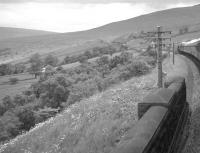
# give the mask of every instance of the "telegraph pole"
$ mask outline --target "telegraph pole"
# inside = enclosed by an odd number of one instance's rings
[[[175,45],[173,41],[173,65],[175,62],[175,54],[174,56],[175,52]]]
[[[157,59],[158,73],[158,84],[157,84],[159,88],[162,88],[163,81],[162,78],[162,45],[161,32],[161,28],[159,25],[157,28]]]
[[[162,41],[169,39],[170,39],[171,42],[171,38],[164,38],[163,39],[162,34],[167,34],[165,33],[171,34],[171,31],[162,31],[162,27],[161,26],[157,26],[157,31],[153,32],[149,32],[147,33],[152,34],[156,36],[157,37],[152,38],[154,37],[151,38],[154,39],[157,41],[157,46],[156,44],[157,48],[156,50],[157,52],[157,59],[158,75],[158,79],[157,86],[160,88],[164,87],[163,86],[163,79],[162,64],[162,47],[167,45],[162,43],[164,42]]]

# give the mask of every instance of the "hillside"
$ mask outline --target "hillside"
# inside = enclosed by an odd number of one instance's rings
[[[81,53],[94,47],[109,46],[111,41],[114,43],[118,42],[126,44],[127,52],[118,53],[119,57],[114,54],[110,56],[102,56],[101,60],[95,60],[99,57],[92,58],[87,61],[96,61],[95,63],[79,62],[63,65],[64,69],[53,75],[49,71],[38,80],[31,75],[27,73],[1,77],[0,82],[1,87],[0,92],[3,98],[0,104],[0,153],[14,153],[27,152],[39,153],[43,152],[62,153],[69,153],[73,152],[78,153],[95,153],[100,152],[109,153],[124,141],[126,141],[124,137],[137,121],[137,104],[142,101],[145,95],[157,89],[157,84],[156,52],[152,49],[144,49],[149,43],[144,39],[140,33],[155,29],[157,25],[164,26],[166,30],[173,30],[173,42],[200,37],[200,17],[198,14],[200,11],[200,5],[190,7],[178,8],[157,12],[118,22],[113,23],[97,28],[85,31],[69,33],[50,33],[42,35],[28,35],[18,34],[0,40],[0,64],[6,62],[10,62],[14,65],[27,59],[33,54],[37,52],[43,57],[50,53],[62,59],[67,55],[72,55]],[[185,61],[184,57],[176,54],[174,65],[170,56],[163,61],[163,71],[167,73],[167,77],[176,74],[183,76],[189,81],[193,82],[193,74],[189,62]],[[180,29],[187,27],[189,31],[180,34]],[[16,78],[19,80],[16,84],[12,84],[11,78]],[[191,96],[192,91],[188,90],[187,95]],[[73,67],[73,64],[76,69],[66,70]],[[144,51],[142,55],[140,51]],[[33,83],[30,88],[27,88]],[[9,96],[3,97],[8,94]]]
[[[41,153],[39,152],[66,153],[74,152],[79,153],[86,153],[90,152],[94,153],[101,152],[110,153],[120,142],[124,141],[123,137],[134,125],[137,120],[137,103],[141,102],[144,96],[156,89],[156,78],[155,76],[157,73],[155,68],[150,74],[139,77],[135,77],[127,81],[113,87],[106,91],[93,96],[88,99],[84,99],[80,102],[72,105],[54,118],[52,118],[45,122],[39,124],[34,128],[28,132],[14,139],[9,143],[0,146],[0,153],[16,153],[21,151],[26,152]],[[176,55],[176,62],[174,66],[171,59],[167,59],[164,63],[164,69],[169,75],[173,75],[174,72],[183,75],[187,75],[187,66],[182,57]]]
[[[51,34],[54,32],[50,32],[38,30],[25,29],[19,28],[14,28],[4,27],[0,27],[0,36],[1,34],[0,40],[3,40],[11,38],[25,37],[30,36],[37,36]]]
[[[30,57],[31,53],[38,52],[41,54],[46,54],[53,51],[55,55],[58,51],[60,56],[64,56],[62,55],[78,52],[80,52],[80,43],[83,47],[85,41],[99,39],[110,40],[118,36],[129,33],[139,33],[142,31],[152,30],[158,25],[164,26],[166,30],[167,29],[171,30],[176,34],[181,27],[188,26],[189,30],[194,31],[194,30],[199,31],[200,19],[199,13],[200,11],[200,5],[198,5],[191,7],[177,8],[161,11],[156,12],[145,15],[140,16],[126,20],[112,23],[96,28],[90,30],[75,32],[58,34],[54,34],[42,36],[34,36],[23,38],[14,38],[4,41],[0,41],[0,50],[8,49],[10,53],[5,56],[0,55],[0,59],[9,60],[7,61]],[[15,58],[12,57],[15,56]]]

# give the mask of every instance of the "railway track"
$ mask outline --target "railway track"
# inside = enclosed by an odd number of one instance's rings
[[[178,53],[186,57],[192,61],[194,63],[198,70],[198,71],[200,75],[200,60],[198,59],[193,55],[189,53],[185,52],[181,50],[178,50]]]
[[[179,54],[183,55],[184,56],[193,62],[198,70],[197,76],[198,75],[199,77],[200,73],[200,61],[197,57],[198,57],[199,53],[197,49],[196,52],[198,53],[194,54],[191,50],[187,50],[189,49],[182,47],[184,48],[182,48],[178,50]],[[189,143],[185,146],[184,153],[197,153],[199,152],[199,148],[200,144],[196,142],[199,140],[199,136],[195,134],[196,135],[193,135],[189,136]],[[199,131],[196,125],[198,124],[199,120],[200,113],[198,112],[198,108],[195,108],[191,106],[193,111],[190,112],[190,122],[188,126],[188,128],[192,129],[192,131],[197,131],[195,132],[196,134],[198,130]],[[198,103],[198,99],[197,98],[195,102]],[[197,92],[193,94],[198,94],[198,92]],[[196,58],[194,55],[196,55],[197,56]],[[193,54],[191,54],[192,52]]]

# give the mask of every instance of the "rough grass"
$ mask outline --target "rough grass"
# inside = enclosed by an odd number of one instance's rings
[[[133,127],[137,120],[137,103],[142,101],[143,97],[156,88],[157,73],[155,68],[151,74],[129,80],[106,91],[104,93],[98,94],[73,105],[54,118],[52,118],[45,122],[38,125],[33,129],[31,131],[20,136],[8,143],[1,146],[0,149],[0,153],[43,153],[41,152],[50,153],[108,153],[117,146],[121,139],[129,129]],[[176,71],[176,69],[180,64],[173,65],[171,63],[168,67],[169,60],[164,63],[164,69],[168,72],[172,70]],[[181,61],[181,57],[177,60]]]
[[[0,152],[6,152],[11,153],[18,152],[22,153],[28,150],[35,153],[48,152],[52,152],[56,153],[61,152],[66,153],[77,152],[84,153],[93,152],[91,153],[100,152],[110,152],[116,145],[116,144],[128,129],[132,127],[137,119],[137,112],[136,107],[137,103],[141,101],[143,96],[147,94],[151,89],[155,88],[155,79],[152,75],[148,75],[140,78],[135,78],[113,88],[108,90],[104,93],[98,94],[88,99],[86,99],[72,106],[58,116],[38,125],[32,130],[26,134],[18,137],[9,143],[10,144],[2,146]],[[2,148],[6,147],[5,150]]]

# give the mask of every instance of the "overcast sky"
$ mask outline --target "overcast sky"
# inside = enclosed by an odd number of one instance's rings
[[[34,29],[61,32],[68,32],[75,31],[84,30],[100,26],[111,22],[118,21],[134,17],[140,15],[152,12],[169,8],[179,7],[190,6],[200,3],[200,0],[0,0],[0,26]]]

